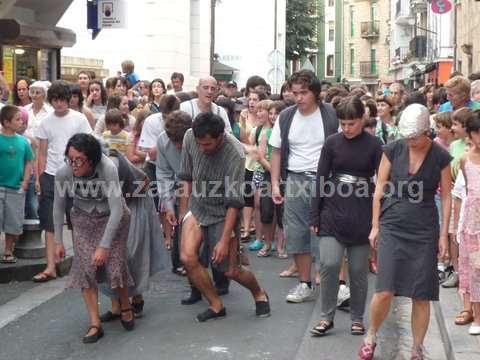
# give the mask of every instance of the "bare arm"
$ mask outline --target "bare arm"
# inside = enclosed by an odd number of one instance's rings
[[[37,178],[41,176],[44,172],[46,168],[46,161],[48,146],[48,140],[46,139],[39,139],[38,157],[37,166]]]
[[[452,187],[451,168],[449,164],[442,170],[441,175],[441,182],[440,180],[441,191],[440,195],[441,199],[442,219],[443,218],[439,242],[439,254],[440,258],[444,258],[447,252],[448,242],[448,231],[449,227],[451,211],[451,206],[452,202],[451,193]]]
[[[280,148],[273,147],[272,153],[271,164],[270,163],[271,169],[270,168],[271,175],[272,193],[272,197],[275,204],[280,204],[284,201],[280,191],[280,163],[281,159]]]

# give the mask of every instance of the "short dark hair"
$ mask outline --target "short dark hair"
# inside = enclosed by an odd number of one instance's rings
[[[245,96],[248,96],[250,92],[250,89],[254,89],[257,86],[261,85],[266,87],[267,85],[265,79],[260,76],[256,75],[253,75],[247,79],[245,90]]]
[[[122,96],[116,95],[111,95],[110,97],[109,95],[106,105],[106,109],[107,111],[111,109],[119,109],[122,98]]]
[[[180,103],[191,100],[192,98],[189,93],[185,92],[178,92],[174,95],[179,99]]]
[[[472,110],[468,108],[463,107],[453,112],[452,117],[452,123],[454,122],[458,122],[462,127],[466,128],[466,125],[472,116]]]
[[[101,93],[101,99],[102,105],[105,105],[107,101],[107,95],[106,90],[101,80],[91,80],[89,83],[87,90],[87,96],[90,95],[90,87],[94,84],[98,85],[100,87]],[[116,81],[114,84],[115,84],[114,86],[116,85]]]
[[[162,115],[166,115],[180,108],[180,102],[176,95],[164,95],[161,99],[159,105],[160,110],[161,108]]]
[[[374,100],[370,98],[365,101],[365,107],[367,107],[369,108],[370,116],[376,118],[378,114],[377,104],[376,104],[375,100]]]
[[[122,129],[125,127],[125,123],[123,115],[120,110],[116,109],[111,109],[106,112],[105,117],[105,124],[106,126],[118,124]]]
[[[82,70],[77,73],[77,78],[82,74],[87,75],[90,81],[93,78],[91,72],[89,72],[85,70]]]
[[[171,80],[176,79],[180,80],[183,84],[184,80],[184,75],[182,73],[178,72],[173,72],[171,76]]]
[[[343,97],[349,96],[348,95],[348,91],[344,88],[340,86],[330,86],[326,91],[326,92],[325,96],[323,100],[327,103],[331,103],[334,97],[338,96]]]
[[[219,116],[209,112],[201,113],[194,119],[192,127],[195,138],[203,138],[209,134],[212,138],[217,138],[223,134],[225,130],[225,123],[223,119]]]
[[[296,72],[289,78],[288,82],[291,88],[293,84],[300,84],[308,87],[308,89],[314,93],[316,98],[320,100],[319,98],[321,90],[321,84],[319,80],[313,71],[307,70],[301,70]]]
[[[363,103],[359,97],[354,96],[350,96],[342,99],[339,103],[336,108],[337,118],[341,120],[349,120],[362,118],[365,112],[365,108]]]
[[[70,85],[67,81],[61,80],[55,80],[49,88],[47,92],[47,99],[50,103],[55,99],[60,100],[64,100],[68,102],[70,101],[71,97],[71,92]]]
[[[249,97],[252,94],[257,94],[259,98],[259,101],[267,100],[268,98],[268,96],[263,92],[254,91],[250,91],[248,95]]]
[[[216,101],[215,102],[218,106],[222,107],[226,110],[229,120],[229,121],[232,126],[235,120],[235,102],[231,99],[227,97],[218,97]]]
[[[102,152],[100,142],[91,134],[80,133],[74,135],[68,140],[65,151],[64,155],[68,158],[68,152],[71,146],[78,151],[86,155],[87,158],[91,163],[94,168],[100,163],[102,156]]]
[[[408,95],[403,106],[406,107],[412,104],[420,104],[424,106],[427,106],[427,100],[425,95],[418,91],[414,91],[409,94]]]
[[[182,143],[186,131],[192,127],[192,120],[191,115],[187,113],[180,110],[175,110],[166,116],[165,121],[165,130],[166,134],[171,141],[175,143]]]
[[[280,100],[275,100],[277,101],[273,101],[272,108],[274,108],[275,109],[278,114],[286,108],[286,105],[284,101]]]
[[[444,87],[437,88],[434,92],[432,99],[432,104],[437,104],[441,105],[447,102],[448,102],[448,100],[446,90]]]
[[[4,122],[9,122],[12,120],[16,113],[21,111],[20,108],[14,105],[6,105],[0,109],[0,123],[2,126],[6,123]]]
[[[71,95],[76,95],[78,98],[79,99],[78,106],[80,110],[83,108],[84,100],[83,94],[80,87],[77,83],[74,83],[70,85]]]
[[[469,135],[473,132],[478,132],[480,129],[480,110],[476,110],[472,112],[471,117],[467,120],[465,128],[468,135]]]

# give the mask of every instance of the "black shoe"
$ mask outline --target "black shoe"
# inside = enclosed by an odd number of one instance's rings
[[[229,288],[227,287],[225,288],[216,288],[216,292],[218,296],[223,296],[229,294]]]
[[[322,336],[326,334],[329,330],[334,328],[334,322],[332,321],[321,320],[314,328],[310,330],[310,332],[312,335],[313,336]]]
[[[192,287],[190,295],[189,296],[181,300],[181,304],[184,305],[192,305],[200,301],[201,301],[202,297],[200,292],[197,290],[193,288]]]
[[[124,329],[128,331],[132,331],[134,329],[135,323],[135,318],[134,313],[132,308],[128,308],[128,309],[121,310],[121,314],[131,312],[132,314],[132,320],[128,321],[126,321],[122,319],[120,319],[122,325]]]
[[[102,327],[93,325],[92,326],[91,325],[87,331],[87,334],[92,328],[97,329],[97,332],[92,335],[83,337],[82,342],[85,344],[95,343],[101,338],[104,336],[104,332]]]
[[[100,321],[105,323],[107,322],[111,322],[117,320],[118,320],[121,318],[121,314],[117,314],[110,312],[112,311],[108,311],[100,316]]]
[[[144,303],[145,303],[144,300],[139,301],[141,302],[134,302],[133,300],[131,305],[133,309],[133,311],[136,317],[138,317],[143,313]]]
[[[198,322],[205,322],[209,320],[216,319],[221,319],[225,317],[226,315],[226,309],[222,308],[219,312],[215,312],[213,309],[209,308],[203,312],[199,314],[198,314],[196,318]]]
[[[265,295],[267,299],[266,301],[257,301],[255,302],[256,310],[256,316],[259,317],[268,317],[271,315],[271,311],[270,306],[268,294],[265,291]]]

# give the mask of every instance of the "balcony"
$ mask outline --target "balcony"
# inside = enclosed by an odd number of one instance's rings
[[[397,0],[396,4],[396,8],[395,23],[399,25],[407,26],[411,26],[415,24],[415,19],[411,11],[410,4],[410,0]]]
[[[428,11],[428,4],[427,0],[411,0],[410,5],[411,9],[413,13],[424,13]]]
[[[425,36],[415,36],[410,42],[410,51],[413,57],[418,59],[422,59],[427,57],[427,37]]]
[[[408,63],[410,59],[412,56],[409,47],[399,47],[395,49],[395,51],[394,56],[391,61],[391,65],[396,66],[403,64]]]
[[[378,73],[377,66],[378,62],[360,62],[360,76],[363,78],[369,78],[374,77],[374,78],[378,77]]]
[[[380,34],[379,21],[371,21],[367,22],[361,22],[361,37],[365,39],[378,39],[378,38]]]

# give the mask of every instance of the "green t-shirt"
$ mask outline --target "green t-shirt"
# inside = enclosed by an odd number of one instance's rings
[[[0,133],[0,187],[5,187],[15,189],[19,189],[23,180],[24,174],[25,162],[33,159],[33,153],[31,147],[26,138],[20,135],[16,134],[13,136],[6,136]]]
[[[460,161],[464,154],[466,149],[466,143],[464,139],[457,139],[450,144],[449,149],[450,154],[453,158],[451,165],[452,178],[454,182],[456,178],[460,169]]]
[[[273,148],[269,143],[269,140],[271,136],[272,132],[272,128],[263,127],[258,137],[258,144],[265,140],[267,145],[265,157],[267,161],[270,161],[271,159]],[[255,171],[264,172],[265,172],[265,170],[258,160],[255,165]]]

